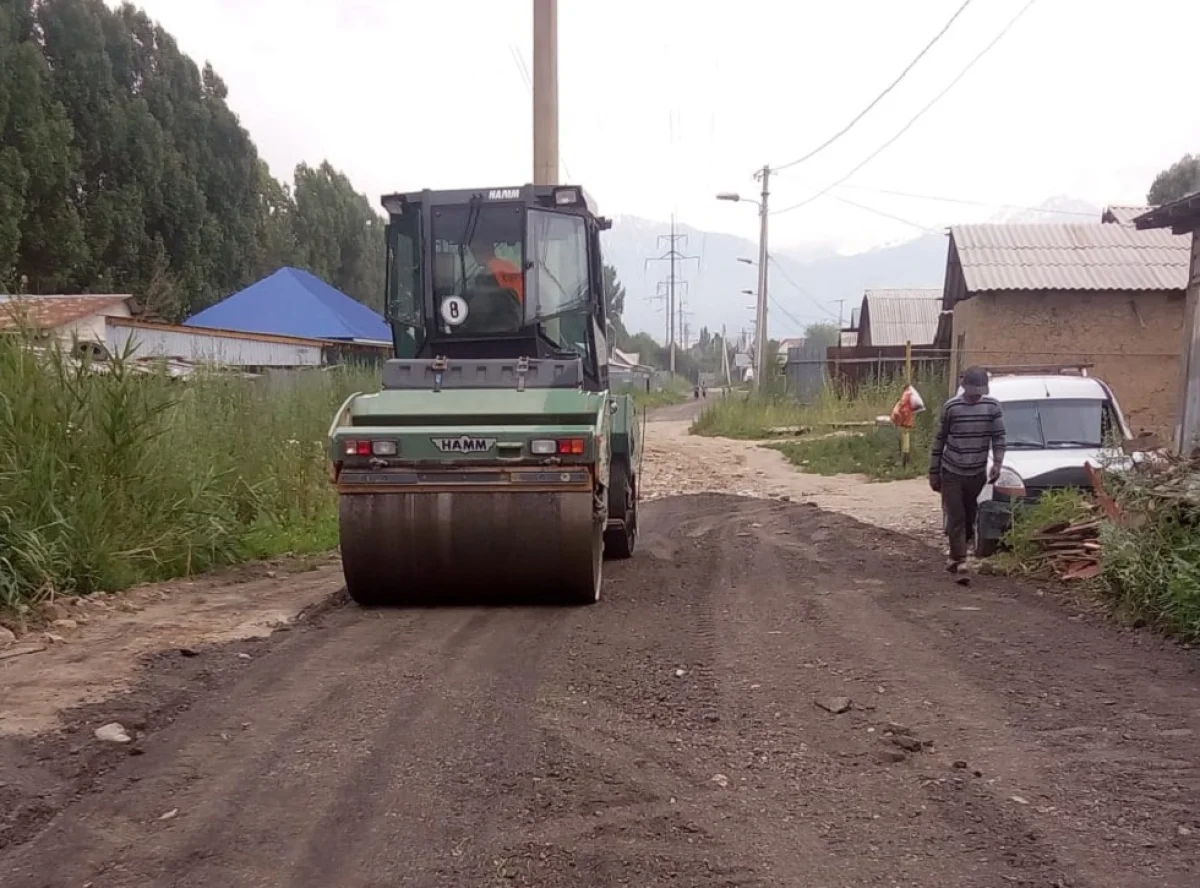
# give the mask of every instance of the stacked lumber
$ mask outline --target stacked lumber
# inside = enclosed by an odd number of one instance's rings
[[[1072,522],[1064,522],[1046,527],[1031,539],[1040,545],[1041,551],[1036,559],[1038,568],[1053,574],[1063,580],[1079,580],[1095,578],[1100,574],[1101,544],[1099,540],[1101,518],[1089,518]]]

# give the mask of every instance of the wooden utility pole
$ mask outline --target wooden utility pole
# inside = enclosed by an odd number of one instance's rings
[[[559,185],[558,93],[557,70],[557,0],[533,0],[533,62],[532,81],[533,109],[533,141],[534,185]]]

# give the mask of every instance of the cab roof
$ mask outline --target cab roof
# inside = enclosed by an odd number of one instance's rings
[[[398,212],[394,208],[405,203],[432,204],[443,206],[469,203],[474,200],[479,199],[485,202],[512,202],[550,207],[556,206],[555,193],[565,190],[575,190],[582,200],[572,206],[581,206],[594,216],[598,215],[596,203],[583,187],[575,185],[540,185],[526,184],[521,186],[444,190],[426,190],[388,194],[381,197],[381,204],[392,216]]]

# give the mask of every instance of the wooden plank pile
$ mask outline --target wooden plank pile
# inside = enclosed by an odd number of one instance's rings
[[[1097,517],[1055,524],[1045,528],[1031,539],[1040,544],[1041,552],[1037,560],[1037,568],[1051,573],[1063,580],[1080,580],[1096,578],[1100,573],[1101,544],[1099,540],[1101,519]]]

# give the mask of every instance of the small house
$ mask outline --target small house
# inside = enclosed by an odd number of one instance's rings
[[[939,346],[951,351],[951,387],[967,366],[1091,364],[1091,372],[1112,385],[1133,428],[1165,433],[1174,425],[1179,391],[1179,346],[1184,317],[1184,296],[1188,280],[1189,240],[1168,231],[1142,230],[1120,223],[967,224],[951,227],[942,308],[952,312],[952,321],[939,330]]]

